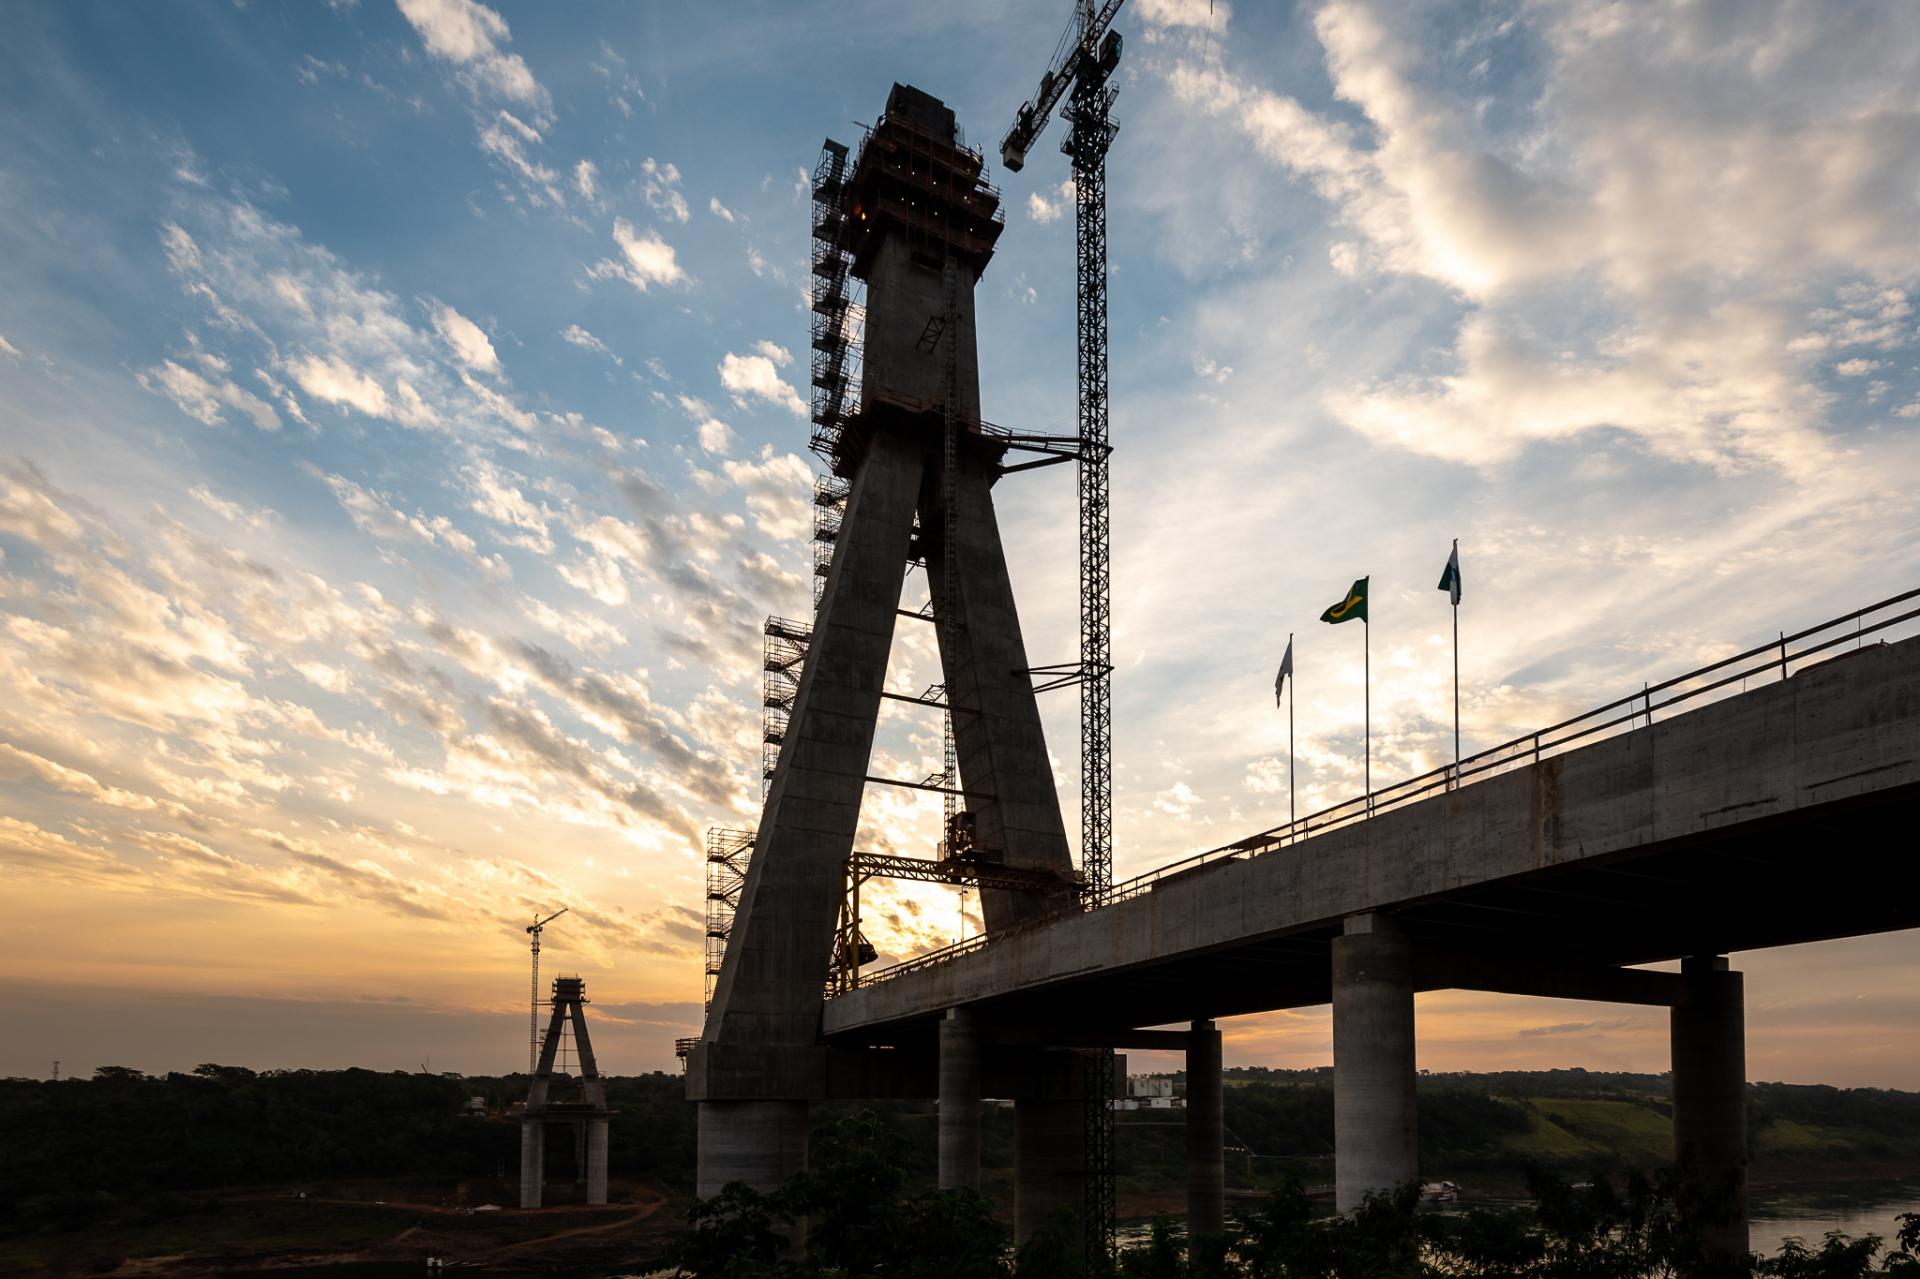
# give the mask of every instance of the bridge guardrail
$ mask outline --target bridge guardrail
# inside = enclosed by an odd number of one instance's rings
[[[1544,759],[1615,733],[1652,725],[1656,713],[1690,702],[1697,706],[1739,683],[1743,689],[1756,678],[1790,678],[1795,666],[1847,643],[1858,643],[1920,617],[1920,606],[1879,617],[1920,598],[1916,588],[1795,633],[1781,633],[1777,640],[1668,679],[1558,723],[1434,769],[1239,840],[1184,857],[1115,884],[1105,899],[1088,907],[1098,910],[1149,892],[1170,879],[1216,864],[1276,852],[1324,832]],[[1054,915],[991,934],[983,934],[860,975],[863,986],[945,962],[1057,919]]]

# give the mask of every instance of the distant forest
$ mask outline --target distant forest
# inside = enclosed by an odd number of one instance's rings
[[[356,1178],[499,1179],[517,1174],[519,1126],[503,1112],[524,1095],[525,1077],[482,1078],[358,1070],[265,1072],[208,1064],[191,1073],[153,1076],[110,1066],[83,1081],[0,1080],[0,1222],[14,1229],[58,1229],[151,1197]],[[1422,1165],[1428,1176],[1518,1175],[1529,1165],[1571,1169],[1654,1165],[1667,1158],[1669,1123],[1664,1076],[1562,1070],[1547,1072],[1427,1075],[1420,1079],[1419,1112]],[[1762,1083],[1748,1085],[1749,1128],[1756,1167],[1877,1166],[1894,1175],[1920,1173],[1920,1093]],[[1334,1130],[1331,1071],[1228,1070],[1225,1103],[1230,1177],[1241,1185],[1292,1176],[1310,1182],[1329,1172]],[[610,1175],[683,1194],[691,1188],[695,1145],[694,1115],[677,1074],[609,1078],[608,1101],[621,1112],[611,1127]],[[1179,1184],[1185,1154],[1179,1112],[1143,1110],[1121,1113],[1118,1149],[1123,1190]],[[923,1103],[880,1103],[870,1108],[909,1139],[909,1178],[932,1178],[933,1106]],[[1011,1115],[1002,1108],[988,1108],[985,1161],[1002,1175],[1011,1155]],[[817,1118],[824,1124],[852,1107],[821,1106]],[[473,1097],[485,1098],[490,1117],[466,1114]]]

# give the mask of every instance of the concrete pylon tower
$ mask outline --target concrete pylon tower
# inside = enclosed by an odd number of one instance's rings
[[[711,1195],[733,1180],[769,1189],[805,1166],[808,1105],[828,1090],[828,1055],[819,1038],[822,1005],[905,573],[911,560],[927,565],[965,809],[973,815],[975,847],[1008,866],[1073,873],[991,494],[1006,446],[981,426],[973,292],[1002,228],[998,193],[984,180],[981,156],[962,145],[953,112],[922,91],[895,84],[885,110],[842,178],[823,229],[867,287],[860,407],[829,427],[826,451],[850,490],[808,651],[701,1040],[688,1053],[688,1096],[700,1103],[698,1194]],[[989,932],[1045,908],[1034,897],[990,889],[981,898]]]
[[[589,1205],[604,1205],[608,1198],[608,1134],[610,1118],[617,1112],[609,1108],[584,1017],[584,980],[577,977],[560,977],[552,983],[551,1013],[522,1117],[520,1208],[538,1208],[543,1199],[547,1129],[562,1124],[575,1130]],[[554,1073],[564,1030],[570,1023],[579,1072],[577,1079]],[[577,1096],[554,1096],[556,1080],[566,1090],[577,1084]]]

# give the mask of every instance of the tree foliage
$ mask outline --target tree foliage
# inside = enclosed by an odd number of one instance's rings
[[[1829,1235],[1817,1248],[1795,1242],[1771,1259],[1714,1255],[1703,1245],[1699,1225],[1712,1219],[1715,1195],[1682,1168],[1573,1185],[1545,1172],[1531,1177],[1532,1209],[1422,1210],[1416,1187],[1370,1196],[1352,1213],[1324,1216],[1295,1182],[1236,1219],[1223,1237],[1188,1240],[1168,1222],[1159,1223],[1145,1244],[1122,1253],[1113,1279],[1729,1279],[1740,1275],[1785,1279],[1920,1278],[1920,1213],[1907,1216],[1892,1252],[1878,1238]],[[1016,1252],[983,1200],[968,1191],[909,1191],[903,1172],[903,1139],[871,1113],[851,1116],[818,1136],[809,1169],[775,1192],[762,1194],[737,1183],[691,1210],[692,1228],[668,1260],[690,1279],[836,1279],[869,1276],[908,1279],[1082,1279],[1086,1272],[1069,1222],[1042,1232]]]

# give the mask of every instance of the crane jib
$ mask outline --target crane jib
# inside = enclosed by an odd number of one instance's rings
[[[1119,35],[1109,29],[1124,0],[1107,0],[1089,20],[1081,9],[1084,24],[1077,39],[1064,42],[1052,65],[1044,72],[1033,100],[1021,106],[1014,123],[1001,143],[1002,162],[1009,171],[1018,172],[1024,167],[1025,156],[1049,122],[1056,107],[1079,75],[1083,58],[1104,73],[1111,73],[1120,53]]]

